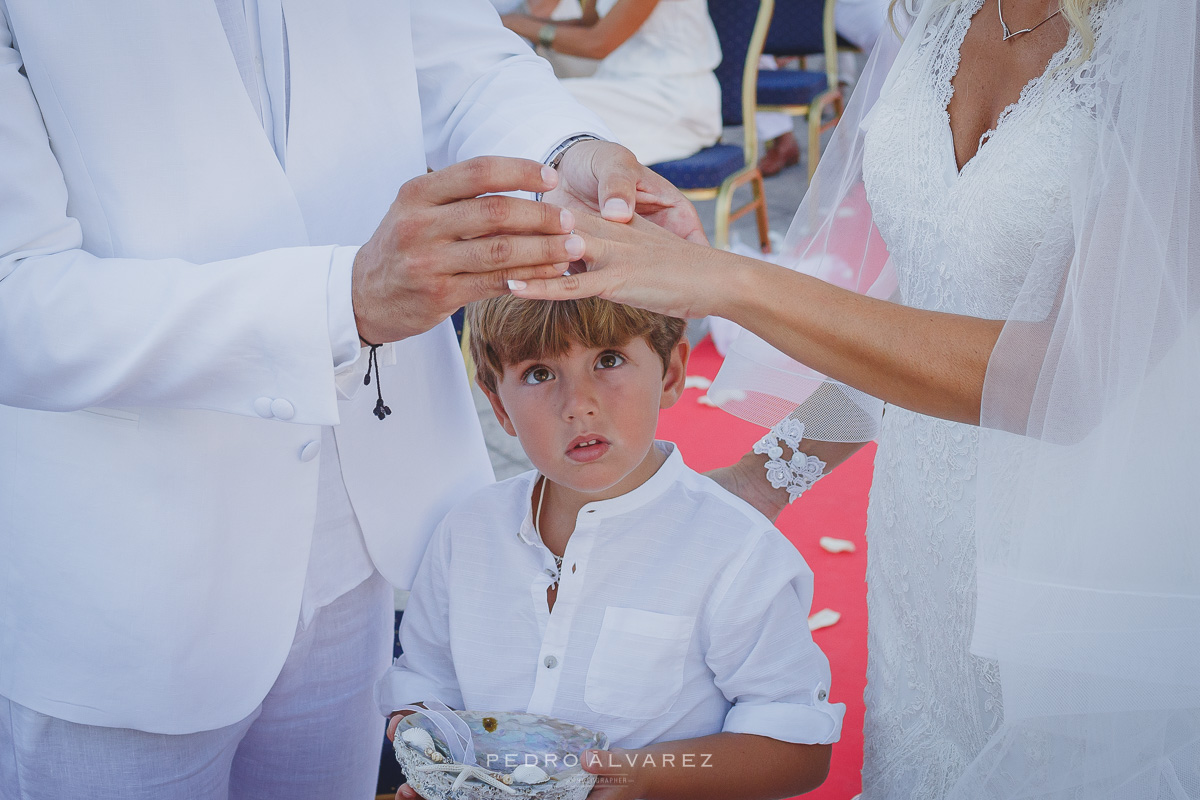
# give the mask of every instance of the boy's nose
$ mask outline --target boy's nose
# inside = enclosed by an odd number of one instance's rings
[[[587,386],[574,387],[566,396],[563,411],[566,421],[573,421],[582,418],[595,416],[598,409],[598,403],[595,393]]]

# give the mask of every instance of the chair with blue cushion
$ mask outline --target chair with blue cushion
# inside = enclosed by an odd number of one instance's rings
[[[825,71],[782,69],[759,72],[757,83],[757,110],[762,111],[779,111],[795,116],[807,116],[808,136],[808,175],[811,180],[820,156],[820,136],[840,119],[843,109],[843,96],[838,77],[838,59],[839,43],[834,24],[834,10],[837,0],[778,0],[763,49],[765,53],[777,56],[795,56],[824,55]],[[832,107],[832,119],[824,121],[825,109]]]
[[[724,126],[744,126],[744,144],[740,146],[719,143],[684,159],[654,164],[649,167],[672,182],[691,200],[716,199],[715,245],[725,250],[729,247],[729,224],[752,210],[756,213],[760,243],[763,252],[770,252],[768,219],[762,175],[757,166],[757,139],[754,121],[758,67],[775,0],[708,0],[708,9],[720,41],[723,58],[715,73],[722,90],[722,113]],[[750,184],[754,196],[750,202],[736,210],[730,210],[735,189]]]

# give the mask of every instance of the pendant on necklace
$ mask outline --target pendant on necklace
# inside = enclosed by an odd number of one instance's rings
[[[1015,31],[1011,31],[1007,25],[1003,17],[1002,6],[1002,0],[997,0],[997,7],[999,20],[1002,27],[1002,41],[1005,42],[1012,38],[1023,34],[1030,33],[1048,22],[1060,13],[1061,9],[1057,10],[1033,27]]]

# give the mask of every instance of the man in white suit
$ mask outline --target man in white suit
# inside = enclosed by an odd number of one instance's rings
[[[519,197],[478,197],[489,192],[552,190],[546,199],[628,220],[634,207],[682,235],[701,235],[691,206],[617,145],[578,137],[605,129],[561,90],[547,66],[501,26],[485,0],[194,0],[160,4],[143,0],[0,0],[0,798],[367,797],[373,784],[382,725],[370,689],[390,658],[391,585],[408,587],[432,526],[454,500],[492,477],[447,314],[467,301],[505,291],[506,280],[552,274],[581,253],[570,211]],[[380,343],[366,388],[365,343]]]

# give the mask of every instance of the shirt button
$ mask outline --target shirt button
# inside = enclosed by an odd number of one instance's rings
[[[309,462],[315,458],[319,453],[321,448],[320,442],[314,440],[305,444],[301,450],[299,456],[301,462]]]
[[[546,575],[552,578],[557,577],[557,573],[552,569],[548,568],[544,570]]]
[[[285,399],[277,398],[271,402],[271,412],[275,418],[286,421],[291,420],[294,416],[295,411],[293,405]]]
[[[554,669],[558,664],[558,660],[555,656],[551,655],[545,658],[544,664],[547,669]]]
[[[273,417],[272,406],[272,399],[268,397],[259,397],[254,402],[253,406],[255,411],[260,417],[269,418]]]
[[[824,688],[817,691],[817,700],[823,702],[827,699],[827,692]]]

